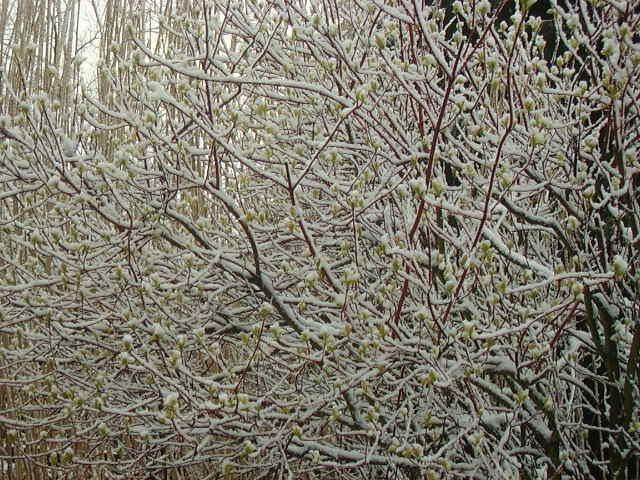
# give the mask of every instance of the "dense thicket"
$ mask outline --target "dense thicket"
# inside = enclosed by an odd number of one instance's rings
[[[26,2],[2,2],[3,111],[0,120],[0,295],[0,466],[12,475],[70,474],[82,478],[349,478],[637,478],[640,449],[638,255],[640,239],[639,180],[639,15],[631,1],[524,2],[463,1],[444,4],[399,0],[133,2],[111,0],[95,6],[98,22],[96,77],[81,73],[83,44],[78,34],[79,2],[38,2],[43,16],[24,16]]]

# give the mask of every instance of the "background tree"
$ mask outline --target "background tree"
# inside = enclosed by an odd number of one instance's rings
[[[455,2],[446,9],[418,2],[255,2],[143,2],[132,10],[108,1],[102,16],[97,81],[74,90],[74,96],[7,82],[4,96],[18,108],[3,115],[0,172],[2,180],[2,396],[3,460],[8,470],[42,468],[102,478],[167,476],[292,477],[487,478],[521,477],[636,478],[638,470],[638,243],[640,238],[638,200],[638,15],[631,2],[552,4],[544,22],[522,1],[504,20],[505,2]],[[5,49],[4,64],[19,67],[28,60]],[[548,38],[557,38],[559,47],[549,51]],[[51,120],[61,108],[65,118]]]

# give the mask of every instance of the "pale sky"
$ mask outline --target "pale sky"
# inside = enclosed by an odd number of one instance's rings
[[[95,76],[95,69],[98,58],[97,38],[93,38],[98,30],[98,22],[96,16],[96,8],[100,12],[103,6],[103,0],[80,0],[80,33],[79,37],[81,46],[92,40],[94,41],[84,47],[79,55],[85,59],[81,66],[81,70],[85,78],[90,79]]]

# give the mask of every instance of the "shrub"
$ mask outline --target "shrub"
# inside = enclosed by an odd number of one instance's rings
[[[5,393],[0,422],[20,442],[4,445],[4,459],[20,458],[32,443],[42,448],[29,459],[54,471],[92,472],[98,476],[202,475],[256,478],[317,476],[389,478],[561,478],[636,478],[638,473],[638,244],[640,237],[638,199],[638,13],[631,2],[549,2],[549,11],[522,1],[506,19],[503,2],[455,2],[446,9],[412,2],[255,2],[185,2],[182,10],[159,9],[157,18],[142,10],[117,24],[127,43],[102,47],[97,79],[61,103],[65,116],[56,120],[57,97],[9,82],[0,167],[2,179],[2,383]],[[15,53],[6,60],[16,69],[27,60]]]

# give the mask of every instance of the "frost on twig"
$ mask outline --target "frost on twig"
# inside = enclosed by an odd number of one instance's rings
[[[210,2],[111,2],[104,12],[94,5],[101,34],[86,44],[76,34],[80,2],[41,2],[34,7],[50,26],[35,29],[21,1],[3,18],[3,100],[0,124],[0,396],[1,468],[24,464],[69,476],[247,478],[392,478],[638,477],[638,237],[638,71],[640,47],[633,28],[640,20],[629,2],[441,2],[323,2]],[[99,61],[84,48],[94,44]]]

